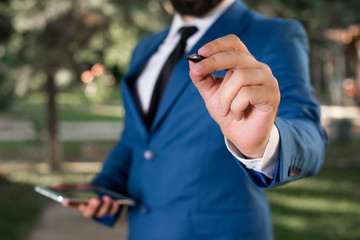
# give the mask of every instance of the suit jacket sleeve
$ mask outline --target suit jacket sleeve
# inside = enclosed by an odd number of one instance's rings
[[[255,185],[261,188],[266,188],[309,176],[315,175],[321,168],[327,144],[327,137],[320,123],[320,109],[314,97],[309,78],[308,55],[308,46],[307,37],[305,32],[301,25],[293,21],[277,20],[276,27],[271,28],[273,33],[268,35],[264,44],[264,51],[262,57],[258,60],[269,65],[274,75],[278,81],[281,95],[281,99],[275,124],[279,130],[280,138],[280,158],[278,161],[275,173],[275,179],[270,179],[262,174],[246,168],[240,163],[248,176]]]
[[[130,156],[131,156],[130,151],[124,142],[120,140],[110,153],[105,163],[101,172],[93,179],[92,184],[100,186],[126,195],[126,180],[131,159]],[[107,215],[102,218],[93,217],[94,220],[107,226],[112,227],[115,223],[121,211],[121,209],[114,215]]]
[[[121,139],[114,148],[113,148],[104,164],[102,171],[98,174],[92,182],[93,184],[101,186],[120,193],[122,194],[126,194],[126,180],[131,160],[131,154],[130,150]]]

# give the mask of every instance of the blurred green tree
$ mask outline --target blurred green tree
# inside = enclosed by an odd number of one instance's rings
[[[1,0],[0,3],[0,109],[7,108],[10,104],[13,93],[13,84],[9,81],[6,80],[5,75],[7,68],[6,64],[3,63],[6,57],[4,44],[8,41],[11,35],[13,30],[10,17],[9,10],[9,0]]]
[[[329,41],[325,38],[324,34],[327,29],[339,28],[343,29],[347,28],[351,25],[360,25],[360,0],[349,0],[345,1],[339,0],[277,0],[270,1],[262,0],[244,0],[248,5],[250,7],[268,16],[277,16],[300,21],[306,29],[308,33],[310,42],[310,62],[312,81],[316,92],[320,100],[324,100],[330,95],[328,83],[324,75],[324,61],[325,55],[324,50],[337,51],[339,49],[329,49],[333,47],[328,45]]]
[[[14,0],[7,3],[11,13],[14,30],[5,47],[6,53],[12,60],[4,63],[13,71],[8,71],[6,78],[16,83],[15,92],[19,95],[24,95],[31,87],[34,79],[46,80],[42,85],[35,81],[37,86],[42,86],[47,95],[47,122],[50,151],[50,161],[52,168],[56,169],[60,166],[62,159],[61,149],[58,134],[58,111],[56,101],[57,86],[56,77],[60,71],[69,71],[68,77],[75,76],[75,81],[79,79],[82,72],[96,63],[101,62],[108,68],[112,70],[118,78],[125,70],[134,45],[139,37],[149,32],[156,31],[164,26],[163,20],[167,16],[159,1],[124,1],[120,2],[107,0],[81,0],[77,1],[67,0],[58,1],[54,0],[45,1],[37,0]],[[164,16],[160,18],[149,21],[153,15]]]

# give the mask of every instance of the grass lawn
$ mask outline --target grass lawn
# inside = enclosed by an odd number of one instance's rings
[[[350,141],[345,143],[333,143],[329,145],[325,160],[324,166],[317,176],[290,183],[283,186],[267,190],[267,195],[271,206],[272,218],[276,239],[286,239],[303,240],[313,239],[320,240],[325,239],[329,240],[360,239],[360,195],[360,163],[359,154],[360,138],[355,138]]]
[[[271,189],[267,191],[268,198],[271,205],[272,218],[276,239],[284,239],[305,240],[312,239],[317,240],[360,239],[360,200],[360,176],[359,172],[360,168],[347,168],[343,169],[333,168],[323,168],[316,177],[290,183],[284,186]]]
[[[36,219],[39,215],[47,199],[38,198],[34,195],[33,186],[27,184],[21,183],[14,183],[5,181],[0,179],[0,240],[23,240],[26,235],[33,225]]]

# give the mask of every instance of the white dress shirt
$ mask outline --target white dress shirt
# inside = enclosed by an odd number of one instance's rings
[[[136,88],[140,101],[142,109],[146,113],[149,109],[153,90],[159,74],[166,60],[177,44],[180,39],[179,29],[184,26],[196,26],[199,30],[188,38],[185,52],[189,52],[210,27],[220,16],[235,0],[223,0],[221,3],[202,18],[197,18],[190,22],[185,22],[179,14],[175,14],[167,37],[148,61],[144,69],[140,75],[136,83]],[[275,125],[274,125],[271,132],[270,138],[263,157],[256,159],[245,159],[244,156],[229,140],[225,139],[226,145],[231,153],[242,163],[248,168],[262,173],[271,178],[273,178],[273,176],[279,154],[279,134]]]

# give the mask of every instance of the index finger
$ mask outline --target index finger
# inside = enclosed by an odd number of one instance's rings
[[[249,51],[245,45],[237,36],[233,34],[230,34],[223,37],[221,37],[210,42],[201,47],[198,51],[199,54],[205,57],[208,57],[216,53],[226,51],[233,49],[238,50],[252,56],[252,55]]]

